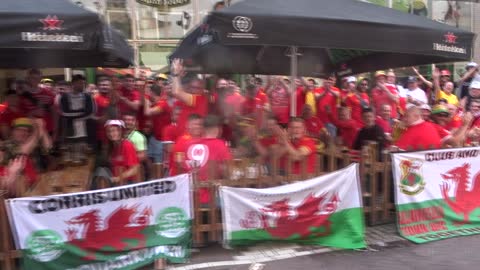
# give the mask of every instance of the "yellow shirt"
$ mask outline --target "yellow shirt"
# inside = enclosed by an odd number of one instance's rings
[[[315,96],[313,92],[314,91],[308,91],[305,96],[305,104],[310,105],[311,108],[314,115],[316,115],[316,109]]]
[[[443,99],[447,100],[448,105],[449,104],[452,104],[458,106],[459,102],[459,101],[456,95],[452,93],[450,94],[448,94],[442,90],[438,91],[437,92],[436,97],[436,101]]]

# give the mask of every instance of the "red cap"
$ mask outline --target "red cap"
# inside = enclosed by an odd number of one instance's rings
[[[442,70],[441,72],[441,76],[451,76],[451,74],[449,70]]]

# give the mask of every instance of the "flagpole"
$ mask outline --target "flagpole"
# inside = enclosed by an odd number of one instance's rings
[[[298,56],[297,52],[298,48],[295,46],[291,46],[291,57],[290,61],[291,81],[291,88],[290,95],[291,93],[290,116],[295,118],[296,114],[296,88],[295,79],[297,78],[298,70]]]

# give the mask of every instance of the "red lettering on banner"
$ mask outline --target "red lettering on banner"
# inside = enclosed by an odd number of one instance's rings
[[[438,206],[434,206],[436,207],[423,208],[419,209],[415,209],[404,211],[399,212],[399,224],[403,225],[408,224],[439,219],[443,219],[444,215],[444,211],[442,207]]]
[[[428,227],[424,224],[415,224],[417,225],[405,226],[400,228],[402,232],[405,236],[409,236],[413,235],[422,234],[428,233],[429,231]]]
[[[437,222],[433,222],[429,224],[430,226],[431,231],[440,231],[447,230],[447,228],[445,222],[446,221],[441,221]]]

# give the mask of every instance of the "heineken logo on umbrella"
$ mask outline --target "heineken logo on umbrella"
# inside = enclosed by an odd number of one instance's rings
[[[443,36],[445,37],[445,42],[451,44],[455,44],[456,42],[457,36],[456,36],[451,32],[449,32]]]
[[[55,16],[48,15],[46,18],[38,20],[42,23],[43,23],[43,30],[62,30],[63,28],[61,27],[64,21],[63,20],[59,20],[57,16],[53,15]]]
[[[84,43],[84,38],[82,34],[77,34],[71,35],[60,33],[36,32],[21,32],[21,40],[29,42],[56,42],[79,43]],[[61,20],[55,15],[53,16],[49,15],[44,18],[37,20],[44,25],[40,28],[44,31],[48,31],[65,30],[62,26],[65,20]]]
[[[457,39],[458,37],[452,32],[448,32],[442,36],[445,38],[443,40],[444,44],[438,43],[433,43],[433,49],[437,51],[449,52],[453,53],[462,54],[467,54],[467,50],[464,46],[460,47],[456,46],[453,44],[457,44]]]

